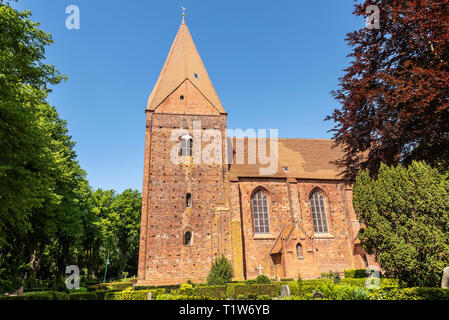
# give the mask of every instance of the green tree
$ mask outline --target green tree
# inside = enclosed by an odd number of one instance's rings
[[[377,179],[371,179],[367,170],[360,173],[354,185],[354,207],[359,217],[365,221],[366,227],[360,231],[360,239],[364,248],[371,254],[375,254],[377,260],[387,276],[397,278],[404,284],[408,286],[438,286],[443,268],[449,264],[449,186],[448,175],[441,173],[422,162],[413,162],[407,167],[400,166],[392,167],[381,165]]]
[[[227,260],[225,256],[222,255],[216,259],[213,263],[210,271],[208,275],[207,280],[208,285],[224,285],[229,282],[230,282],[233,277],[233,269],[231,263]]]

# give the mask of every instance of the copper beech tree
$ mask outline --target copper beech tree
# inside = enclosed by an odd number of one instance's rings
[[[349,33],[346,40],[353,49],[349,56],[352,60],[344,75],[339,81],[339,89],[331,93],[343,105],[325,120],[334,120],[337,124],[332,131],[337,144],[344,148],[345,156],[336,163],[342,167],[342,174],[347,182],[353,182],[360,169],[368,169],[372,176],[376,176],[381,162],[391,166],[398,163],[408,164],[413,160],[424,160],[430,164],[449,168],[449,6],[449,0],[381,0],[355,3],[354,15],[366,18],[371,14],[367,8],[371,5],[377,5],[380,11],[379,28],[365,28]]]

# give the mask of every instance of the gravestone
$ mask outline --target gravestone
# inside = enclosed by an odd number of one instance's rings
[[[443,273],[441,285],[441,288],[445,289],[449,288],[449,267],[447,267],[443,269]]]
[[[147,295],[147,300],[152,300],[152,292],[148,292]]]
[[[288,297],[291,295],[289,286],[287,285],[282,285],[280,290],[280,294],[281,298]]]

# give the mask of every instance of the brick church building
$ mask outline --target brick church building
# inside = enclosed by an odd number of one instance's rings
[[[262,273],[272,279],[278,278],[317,278],[324,272],[366,267],[375,263],[372,257],[365,254],[357,237],[360,225],[352,206],[352,189],[339,178],[339,169],[330,163],[343,155],[341,149],[333,147],[333,141],[322,139],[277,139],[275,144],[268,138],[265,143],[267,151],[276,151],[275,170],[266,175],[261,173],[265,163],[252,154],[254,144],[261,148],[258,138],[227,138],[227,114],[216,93],[186,25],[183,20],[156,84],[149,98],[146,110],[145,152],[138,276],[138,285],[180,284],[188,281],[204,283],[212,263],[217,256],[225,255],[232,263],[236,280],[253,279]],[[209,142],[200,133],[219,132],[218,155],[221,162],[199,161],[196,151],[207,147]],[[245,156],[245,161],[235,161],[242,149]],[[177,155],[182,161],[173,161],[173,151],[178,147]],[[184,133],[174,138],[174,131]]]

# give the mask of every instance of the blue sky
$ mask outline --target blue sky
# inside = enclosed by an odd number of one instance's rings
[[[228,113],[228,128],[279,129],[279,136],[286,138],[330,138],[333,123],[322,120],[339,106],[329,93],[337,88],[338,80],[349,61],[346,57],[350,50],[344,40],[347,33],[365,26],[362,18],[352,16],[354,0],[325,0],[317,1],[295,0],[269,1],[239,0],[217,1],[195,0],[144,0],[20,0],[14,7],[32,10],[32,20],[41,22],[41,28],[54,36],[55,44],[47,50],[47,62],[55,65],[69,77],[68,81],[54,87],[49,99],[63,118],[67,120],[70,133],[77,144],[76,148],[81,166],[87,171],[90,184],[95,188],[122,190],[129,188],[141,190],[142,184],[144,149],[145,109],[148,97],[156,81],[181,22],[181,6],[186,7],[186,21],[196,45],[224,107]],[[69,30],[65,28],[66,7],[70,5],[77,5],[80,10],[81,25],[79,30]]]

